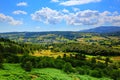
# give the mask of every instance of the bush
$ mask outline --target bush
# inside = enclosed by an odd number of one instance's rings
[[[103,75],[102,71],[98,69],[99,70],[92,70],[91,72],[91,76],[99,78],[101,78]]]
[[[0,68],[4,67],[3,66],[3,58],[1,54],[0,56]]]
[[[120,70],[114,70],[111,75],[111,79],[112,78],[115,80],[120,80]]]
[[[3,64],[1,62],[0,64],[0,68],[3,68]]]
[[[80,67],[77,67],[76,69],[79,74],[84,75],[86,73],[85,70]]]
[[[62,69],[64,64],[65,64],[65,61],[61,59],[56,59],[55,62],[55,68],[60,69]]]
[[[24,65],[24,70],[30,72],[32,69],[32,63],[29,61],[27,61]]]
[[[63,67],[63,71],[68,72],[66,73],[73,72],[73,68],[71,64],[72,63],[66,62],[68,63],[65,63]]]

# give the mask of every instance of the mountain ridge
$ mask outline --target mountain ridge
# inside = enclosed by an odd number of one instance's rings
[[[120,26],[99,26],[101,27],[91,28],[93,29],[82,30],[79,32],[87,32],[100,33],[105,33],[118,32],[120,31]]]

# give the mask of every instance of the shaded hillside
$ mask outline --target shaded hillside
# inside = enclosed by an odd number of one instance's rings
[[[103,33],[102,34],[100,33],[90,33],[80,32],[76,32],[60,31],[57,31],[53,32],[18,32],[4,33],[0,33],[0,37],[9,39],[16,42],[21,43],[21,42],[23,43],[27,43],[31,44],[36,43],[34,44],[46,43],[44,44],[49,43],[49,44],[54,43],[69,43],[73,42],[71,43],[76,42],[74,43],[79,42],[84,43],[84,42],[88,44],[90,43],[91,44],[98,44],[106,46],[107,44],[107,46],[111,46],[115,44],[115,45],[119,45],[120,34],[119,34],[120,32]]]
[[[11,41],[8,39],[6,39],[0,38],[0,60],[4,61],[7,62],[13,62],[14,63],[19,62],[19,58],[18,58],[17,54],[24,54],[29,52],[26,46],[23,44],[22,45],[17,43],[13,41]],[[2,60],[2,59],[3,59],[4,60]]]
[[[23,54],[23,53],[27,52],[27,47],[26,49],[24,44],[22,44],[22,45],[17,43],[13,41],[11,41],[8,39],[0,38],[0,53],[4,54],[2,53],[8,53],[15,54],[19,53]]]
[[[35,43],[59,43],[72,42],[76,42],[76,39],[79,38],[86,37],[86,35],[97,35],[99,34],[87,33],[77,32],[63,31],[55,31],[53,32],[18,32],[4,33],[0,33],[0,37],[7,38],[14,41],[19,42]]]
[[[101,33],[107,33],[116,32],[120,31],[120,27],[116,26],[100,26],[102,27],[98,27],[91,29],[79,31],[82,32],[88,32]]]
[[[3,64],[6,64],[3,62],[12,63],[16,63],[21,64],[21,66],[23,69],[21,69],[19,65],[15,65],[20,69],[16,68],[21,71],[25,70],[23,74],[26,74],[26,76],[13,72],[15,73],[10,72],[10,73],[0,75],[3,78],[7,77],[11,78],[13,75],[12,80],[14,76],[22,79],[30,79],[35,76],[37,77],[35,78],[41,79],[42,74],[43,74],[45,80],[48,80],[49,78],[54,79],[59,79],[56,77],[49,75],[49,73],[52,71],[48,72],[48,74],[48,75],[41,73],[39,73],[38,67],[39,68],[55,68],[60,70],[64,71],[65,75],[67,72],[68,76],[70,74],[72,73],[72,76],[73,74],[82,75],[87,75],[98,78],[98,79],[101,78],[101,79],[105,77],[107,78],[111,78],[112,79],[117,80],[120,78],[118,74],[120,72],[119,69],[119,63],[117,66],[107,57],[106,58],[98,57],[99,56],[101,55],[105,57],[105,56],[113,56],[120,55],[120,50],[114,49],[110,47],[105,47],[96,45],[92,45],[79,43],[65,43],[47,44],[43,44],[39,45],[33,44],[22,44],[11,41],[9,39],[5,39],[1,38],[0,43],[2,45],[1,48],[3,48],[3,53],[1,50],[0,54],[1,60],[3,60],[0,67],[1,67],[2,72],[4,73],[4,71],[12,70],[16,67],[15,66],[7,67]],[[32,51],[40,51],[44,49],[47,50],[51,50],[51,52],[56,52],[57,55],[57,52],[64,52],[64,53],[63,57],[59,56],[56,58],[47,56],[41,57],[43,56],[31,56],[30,54],[24,55],[17,55],[21,49],[22,49],[25,51],[30,51],[29,54]],[[92,55],[90,59],[88,56],[88,55]],[[36,73],[31,74],[34,70],[35,72]],[[14,47],[19,47],[18,49]],[[14,52],[10,52],[9,52],[10,50]],[[63,78],[66,80],[68,78]],[[27,73],[29,73],[28,77],[27,74]],[[87,56],[85,55],[86,53],[87,55]],[[80,78],[78,77],[77,77],[78,79]],[[25,53],[27,52],[22,52]],[[13,51],[17,51],[15,52]],[[41,54],[40,52],[39,54]],[[68,53],[68,57],[67,55]],[[93,55],[94,57],[92,57]],[[95,57],[96,55],[97,57]],[[73,78],[73,76],[71,77]],[[41,46],[42,45],[44,46]],[[4,59],[1,59],[2,58]],[[116,67],[113,67],[114,66]],[[36,68],[36,71],[35,70]],[[40,71],[41,72],[41,69]],[[40,75],[40,78],[39,76]],[[65,76],[66,77],[67,75]]]
[[[118,32],[114,32],[101,34],[103,36],[115,36],[120,37],[120,31],[116,31]]]

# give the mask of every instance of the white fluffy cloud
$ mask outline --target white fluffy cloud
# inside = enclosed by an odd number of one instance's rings
[[[66,19],[67,24],[76,25],[87,25],[98,26],[106,24],[116,25],[120,25],[120,14],[116,14],[116,12],[110,13],[112,12],[106,11],[102,12],[91,10],[85,10],[83,11],[78,11],[78,12],[66,15],[65,19]]]
[[[59,5],[70,6],[79,5],[91,3],[98,2],[102,1],[100,0],[67,0],[59,3],[61,4]]]
[[[98,11],[86,10],[85,11],[81,11],[67,15],[65,19],[66,19],[67,23],[73,25],[94,25],[98,23],[98,19],[97,19],[99,15],[99,12]]]
[[[26,15],[27,13],[27,12],[19,10],[15,11],[14,10],[13,14],[22,14]]]
[[[78,8],[72,8],[74,12],[79,11],[81,10]]]
[[[51,2],[59,2],[59,0],[51,0]]]
[[[101,12],[93,10],[86,10],[82,11],[78,10],[77,11],[72,13],[65,9],[64,9],[61,11],[51,10],[53,9],[47,8],[42,8],[41,10],[34,12],[36,13],[31,14],[33,20],[34,20],[46,23],[52,24],[56,24],[62,22],[60,21],[64,21],[67,23],[65,24],[74,25],[79,25],[77,26],[84,25],[99,26],[107,24],[116,25],[120,25],[120,14],[117,12],[111,12],[107,11]]]
[[[21,2],[16,4],[18,5],[16,6],[25,6],[29,5],[25,2]]]
[[[37,11],[33,14],[31,14],[33,20],[39,21],[42,22],[49,24],[55,24],[60,22],[62,18],[62,14],[59,12],[55,10],[53,10],[49,8],[45,7],[47,8],[42,8],[41,10]]]
[[[62,12],[65,13],[69,13],[69,10],[65,9],[63,9]]]
[[[18,25],[22,24],[22,22],[18,20],[15,20],[13,17],[4,15],[5,14],[0,13],[0,22],[6,22],[12,25]]]
[[[59,2],[60,5],[67,6],[72,6],[85,4],[92,3],[100,2],[102,0],[51,0],[51,2],[56,2],[54,3]]]

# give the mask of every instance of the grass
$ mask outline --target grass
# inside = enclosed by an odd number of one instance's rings
[[[69,55],[74,53],[70,53],[58,52],[51,52],[51,50],[42,50],[40,51],[35,51],[34,54],[30,54],[33,56],[40,57],[41,56],[45,56],[57,58],[59,56],[63,57],[64,54],[66,54],[67,56],[71,56]],[[116,61],[120,61],[120,56],[116,56],[114,57],[110,57],[111,60]],[[96,60],[104,63],[104,59],[107,58],[105,56],[101,56],[100,55],[101,59],[98,59]],[[87,55],[86,54],[86,59],[88,60],[92,60],[90,59],[97,56]],[[20,56],[20,55],[19,54],[19,56]]]
[[[115,45],[117,46],[111,46],[116,49],[120,49],[120,45]]]
[[[104,40],[108,40],[106,38],[99,36],[92,36],[88,38],[79,38],[78,41],[82,42],[86,42],[84,41],[88,40],[86,41],[91,40],[95,41]]]
[[[0,80],[111,80],[107,78],[98,78],[100,79],[96,78],[86,75],[82,75],[71,73],[72,74],[67,74],[61,70],[56,69],[52,68],[46,68],[38,69],[34,69],[30,72],[27,72],[23,70],[20,66],[20,64],[10,64],[6,63],[5,62],[4,67],[3,69],[0,69]]]
[[[33,69],[32,73],[33,72],[34,73],[38,73],[42,76],[37,78],[39,80],[44,80],[42,79],[47,80],[72,80],[72,78],[68,75],[62,71],[57,69],[50,68],[47,68],[43,69]]]
[[[21,68],[19,64],[4,64],[4,68],[0,70],[0,80],[18,80],[22,79],[20,80],[30,79],[30,78],[27,73],[28,72],[26,72]]]
[[[113,61],[120,61],[120,56],[114,56],[116,57],[111,57]]]
[[[54,57],[55,58],[59,56],[63,57],[64,53],[65,54],[69,56],[69,53],[59,52],[51,52],[51,50],[43,50],[39,51],[35,51],[33,54],[30,55],[34,56],[38,56],[37,57],[41,56],[45,56]]]

